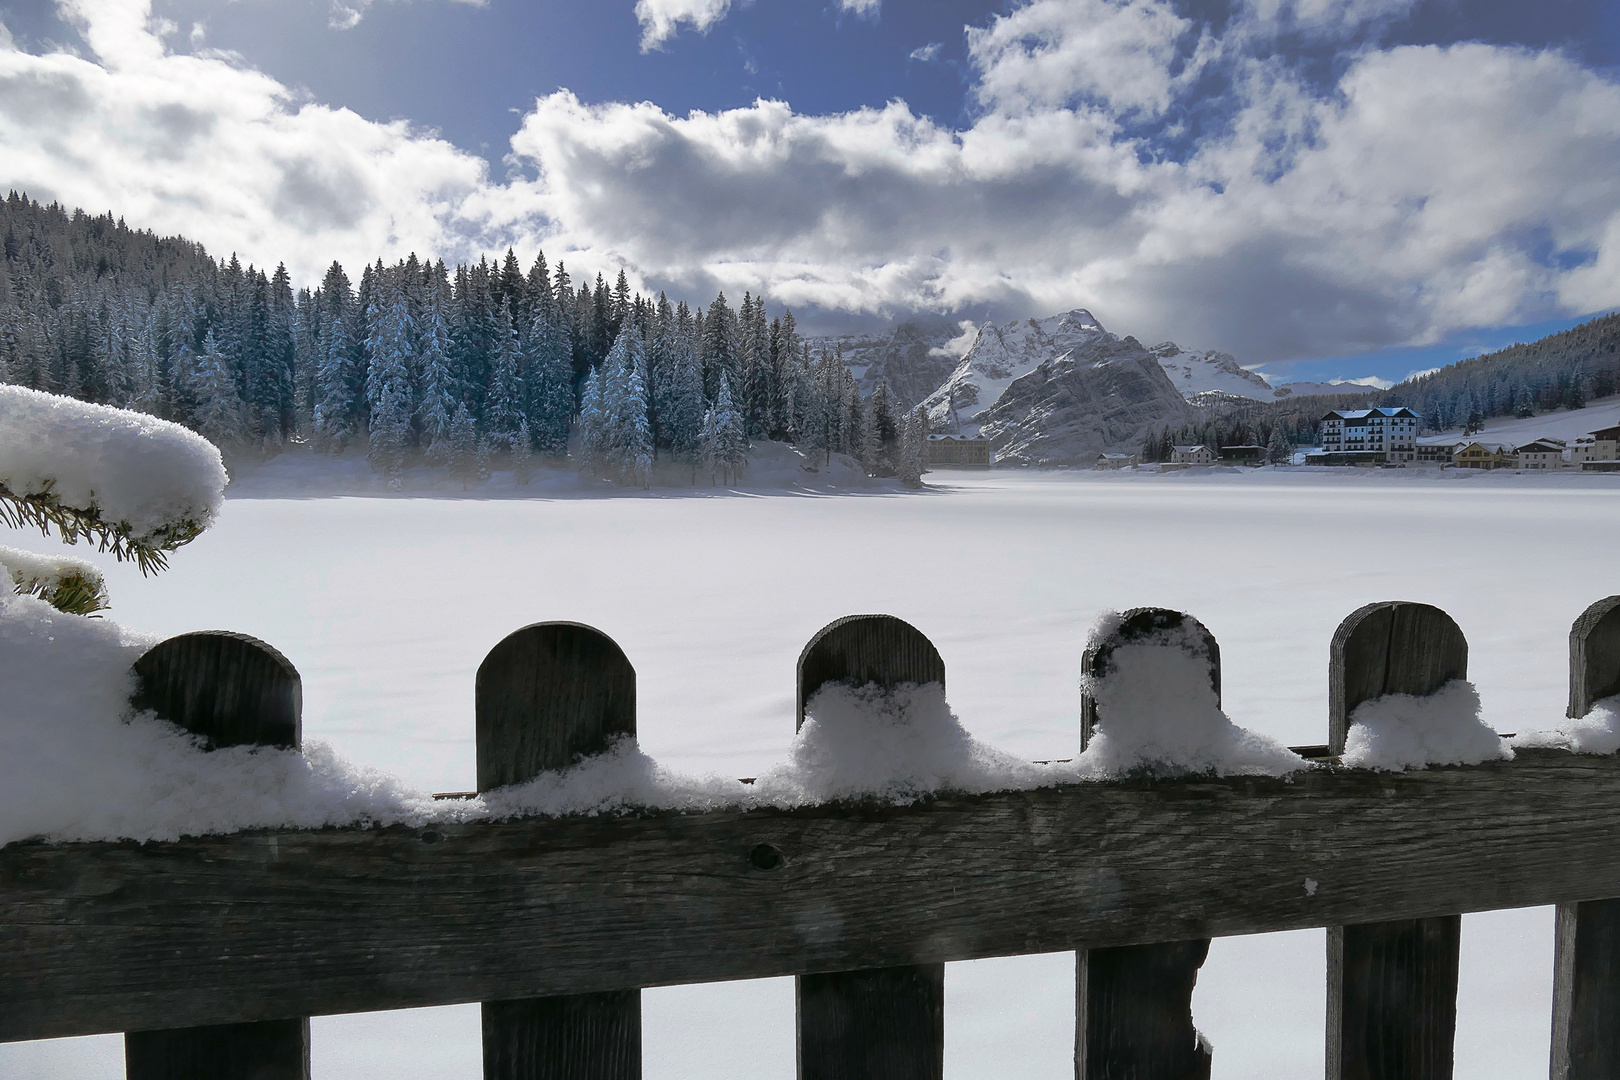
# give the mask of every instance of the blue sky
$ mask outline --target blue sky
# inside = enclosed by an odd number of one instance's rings
[[[190,237],[313,277],[326,264],[424,251],[455,259],[514,245],[526,259],[540,246],[578,275],[626,270],[639,285],[699,301],[753,290],[822,329],[874,327],[914,311],[1006,319],[1085,305],[1116,333],[1227,351],[1284,377],[1398,376],[1567,325],[1620,303],[1620,5],[1589,0],[1007,0],[998,4],[888,0],[605,0],[587,5],[507,0],[0,0],[0,183]]]

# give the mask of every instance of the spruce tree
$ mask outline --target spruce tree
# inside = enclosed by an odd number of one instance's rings
[[[219,348],[213,334],[209,332],[205,339],[197,367],[198,410],[195,417],[195,427],[198,432],[223,450],[232,450],[238,447],[243,437],[242,405],[234,376],[223,353]]]

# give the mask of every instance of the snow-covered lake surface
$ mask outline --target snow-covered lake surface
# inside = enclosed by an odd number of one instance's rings
[[[256,634],[286,653],[304,676],[305,736],[435,791],[474,788],[472,681],[478,662],[503,635],[533,620],[572,619],[595,625],[619,641],[638,670],[641,746],[663,762],[688,771],[754,776],[784,757],[793,732],[794,663],[805,641],[830,619],[857,612],[892,612],[930,634],[947,662],[949,701],[971,733],[1028,758],[1069,757],[1077,748],[1078,662],[1086,631],[1101,611],[1150,604],[1186,609],[1207,624],[1222,644],[1225,710],[1239,723],[1297,745],[1326,739],[1328,641],[1339,620],[1364,603],[1390,598],[1431,602],[1453,614],[1469,638],[1484,718],[1501,732],[1556,725],[1566,697],[1568,625],[1587,604],[1620,588],[1611,538],[1620,522],[1620,478],[1604,476],[1480,476],[1263,470],[1174,475],[935,473],[923,494],[637,494],[606,498],[230,498],[215,529],[174,556],[170,572],[145,581],[127,567],[107,566],[115,619],[163,635],[214,627]],[[1323,1072],[1324,942],[1318,931],[1216,941],[1194,997],[1195,1019],[1214,1044],[1215,1077],[1298,1079]],[[1513,1078],[1545,1075],[1550,1024],[1552,917],[1545,909],[1465,917],[1457,1054],[1459,1078]],[[951,1078],[1072,1076],[1072,955],[950,965],[947,974],[947,1073]],[[646,1076],[650,1079],[793,1076],[792,981],[648,990],[644,995]],[[314,1020],[314,1067],[317,1080],[462,1078],[480,1072],[476,1006]],[[95,1079],[121,1077],[121,1039],[102,1037],[0,1047],[0,1076]],[[37,538],[8,533],[3,539],[45,551]]]

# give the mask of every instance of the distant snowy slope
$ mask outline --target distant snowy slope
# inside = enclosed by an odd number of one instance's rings
[[[1620,425],[1620,394],[1595,401],[1581,409],[1556,411],[1528,418],[1497,418],[1487,422],[1478,434],[1471,437],[1483,441],[1522,445],[1540,437],[1558,438],[1570,443],[1594,430]],[[1463,439],[1461,429],[1454,429],[1443,434]]]
[[[1277,395],[1263,376],[1241,368],[1234,356],[1219,351],[1195,352],[1184,351],[1173,342],[1165,342],[1150,348],[1159,363],[1183,397],[1188,399],[1212,391],[1253,400],[1270,401]]]
[[[1292,382],[1277,385],[1274,390],[1274,397],[1279,400],[1287,397],[1320,396],[1359,393],[1369,393],[1375,390],[1388,388],[1387,382],[1371,377],[1362,379],[1350,380],[1334,380],[1326,382]]]
[[[972,331],[971,323],[960,324],[938,316],[923,316],[902,322],[891,330],[877,333],[814,337],[807,339],[813,353],[840,350],[863,395],[870,395],[879,381],[886,381],[890,390],[902,405],[908,408],[920,402],[937,388],[956,367]]]

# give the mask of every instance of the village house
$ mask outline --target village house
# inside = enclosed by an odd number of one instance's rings
[[[1216,460],[1216,454],[1207,446],[1200,443],[1190,445],[1174,445],[1172,455],[1171,463],[1182,465],[1206,465],[1213,464]]]
[[[1460,447],[1454,454],[1454,464],[1460,468],[1491,470],[1512,466],[1511,447],[1498,443],[1485,443],[1475,441]]]
[[[1516,467],[1520,469],[1535,470],[1558,469],[1563,468],[1566,445],[1563,439],[1542,438],[1517,447],[1515,453],[1517,460]]]
[[[1415,447],[1415,462],[1420,465],[1435,465],[1444,466],[1451,465],[1457,449],[1467,443],[1454,437],[1433,437],[1428,439],[1418,441]]]
[[[1377,453],[1383,456],[1377,460],[1381,463],[1402,463],[1416,460],[1416,442],[1420,416],[1406,407],[1380,407],[1363,410],[1334,410],[1324,415],[1321,424],[1322,449],[1325,454]],[[1330,460],[1319,464],[1336,463]]]
[[[1134,454],[1108,453],[1100,453],[1097,458],[1094,467],[1100,470],[1112,470],[1133,467],[1139,463],[1138,455]]]
[[[989,441],[981,437],[940,434],[928,436],[928,460],[930,465],[941,465],[986,468],[990,467],[991,461]]]
[[[1585,437],[1578,438],[1570,448],[1570,463],[1572,467],[1588,471],[1620,471],[1620,425],[1591,432]]]
[[[1266,456],[1266,448],[1258,445],[1232,445],[1220,447],[1219,452],[1220,458],[1224,463],[1231,464],[1257,466],[1264,463]]]

